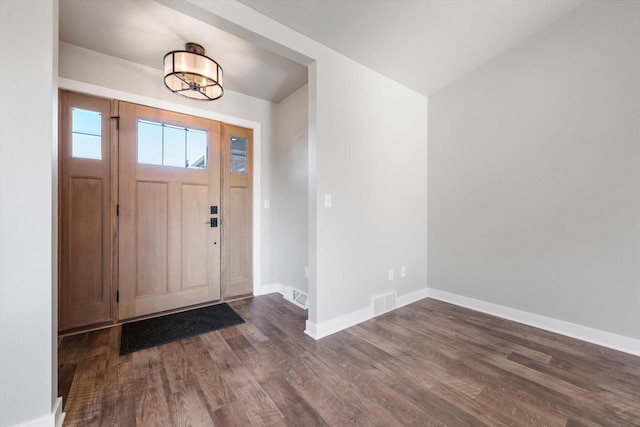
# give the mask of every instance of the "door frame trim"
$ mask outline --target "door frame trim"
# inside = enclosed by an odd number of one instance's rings
[[[250,120],[218,113],[200,108],[187,106],[178,103],[126,92],[62,77],[58,77],[58,88],[71,91],[138,104],[203,118],[217,121],[253,130],[253,207],[252,211],[253,219],[253,240],[252,244],[253,270],[253,295],[262,295],[261,288],[261,202],[261,123]]]

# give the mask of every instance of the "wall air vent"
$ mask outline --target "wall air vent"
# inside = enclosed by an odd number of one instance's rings
[[[373,315],[376,316],[383,313],[390,311],[396,308],[396,298],[397,292],[396,291],[377,297],[373,299]]]
[[[293,288],[292,293],[292,302],[300,307],[304,309],[308,308],[307,304],[308,298],[308,296],[300,291]]]

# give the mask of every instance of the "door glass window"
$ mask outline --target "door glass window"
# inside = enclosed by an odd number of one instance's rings
[[[138,120],[138,163],[176,167],[203,169],[207,169],[207,132],[205,131],[144,120]]]
[[[163,164],[167,166],[182,167],[189,167],[188,159],[186,157],[186,135],[187,131],[186,128],[179,128],[165,125],[163,129],[164,149]]]
[[[78,158],[96,159],[101,160],[102,143],[101,128],[101,113],[77,108],[72,108],[72,131],[71,156]]]
[[[138,121],[138,162],[143,163],[157,165],[163,165],[163,149],[162,145],[163,133],[162,125],[155,123]]]
[[[238,137],[231,137],[231,151],[230,155],[231,159],[231,173],[236,173],[247,174],[247,139]]]

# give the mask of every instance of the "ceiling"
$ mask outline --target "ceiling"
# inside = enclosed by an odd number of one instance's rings
[[[541,29],[581,4],[584,0],[332,0],[238,0],[250,7],[392,79],[428,96]]]
[[[297,31],[427,96],[435,92],[551,23],[581,4],[584,0],[238,0],[243,3]],[[60,40],[65,42],[161,70],[163,57],[168,51],[182,49],[188,40],[204,45],[207,55],[220,63],[224,70],[224,88],[277,103],[308,82],[306,67],[152,0],[60,0]]]
[[[59,39],[64,42],[158,69],[163,70],[163,57],[168,51],[184,49],[185,42],[196,42],[204,47],[207,55],[219,62],[224,71],[223,87],[227,90],[238,92],[272,102],[280,102],[307,82],[307,67],[252,44],[238,37],[150,0],[60,0],[59,19]]]

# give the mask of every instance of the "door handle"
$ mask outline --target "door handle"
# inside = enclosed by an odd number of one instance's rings
[[[212,228],[217,227],[218,227],[218,218],[210,218],[210,220],[204,223],[207,224]]]

